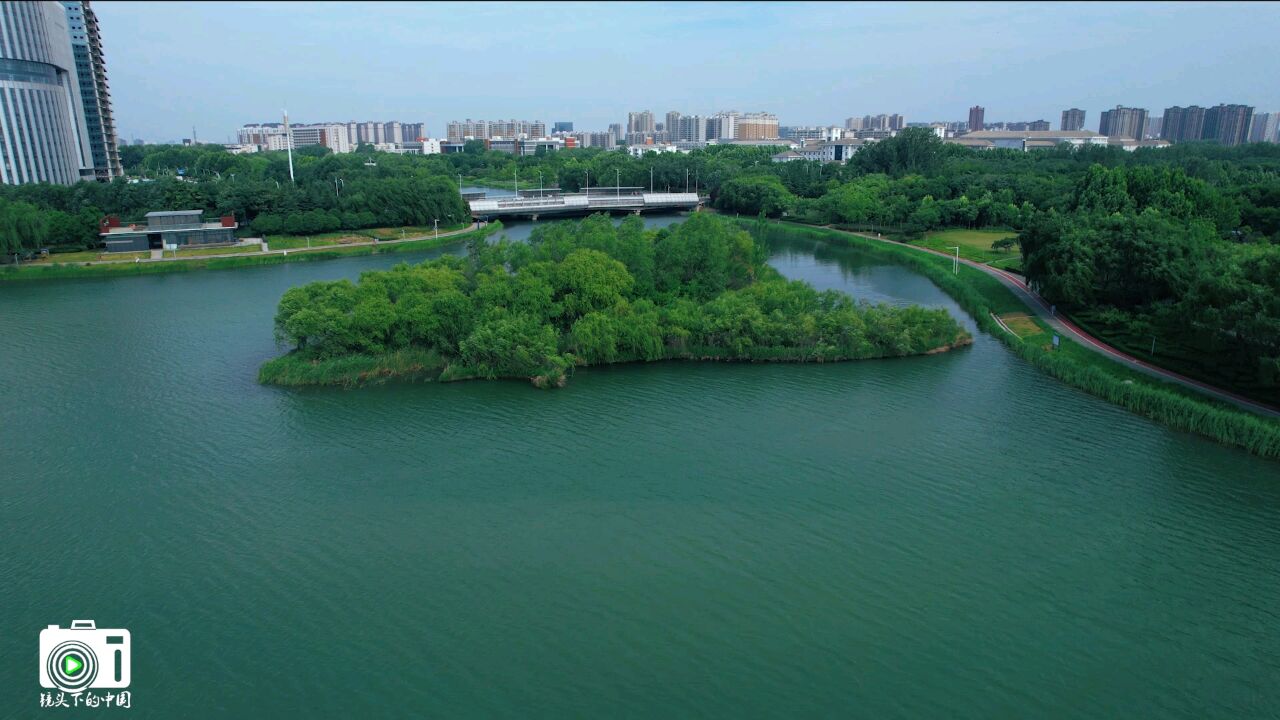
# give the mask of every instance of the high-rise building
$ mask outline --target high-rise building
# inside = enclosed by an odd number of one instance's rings
[[[91,144],[86,127],[85,110],[66,9],[59,2],[18,2],[6,0],[0,5],[0,109],[0,183],[15,184],[34,182],[69,184],[94,176]],[[88,43],[88,33],[86,28],[75,33]]]
[[[775,115],[764,112],[744,113],[737,118],[734,135],[734,139],[746,140],[778,139],[778,121]]]
[[[72,50],[76,66],[81,102],[85,119],[85,129],[89,144],[88,153],[96,179],[106,181],[123,175],[113,114],[98,20],[88,0],[63,0]]]
[[[1204,130],[1204,139],[1217,141],[1219,145],[1232,146],[1239,145],[1248,141],[1253,118],[1254,107],[1235,104],[1221,104],[1205,111]]]
[[[650,134],[656,132],[656,125],[654,116],[651,111],[628,112],[627,131],[628,134],[639,133],[646,133]]]
[[[985,107],[975,105],[969,109],[968,128],[970,132],[980,131],[984,129],[984,121]]]
[[[405,143],[416,142],[427,138],[427,135],[425,123],[402,123],[402,131]],[[423,153],[427,155],[432,153]]]
[[[451,143],[463,142],[466,138],[485,139],[542,138],[547,136],[546,125],[543,121],[528,121],[524,120],[474,121],[468,118],[464,121],[452,121],[446,125],[446,140]]]
[[[1204,138],[1205,108],[1193,105],[1186,107],[1175,106],[1165,109],[1162,118],[1159,137],[1172,142],[1198,141]]]
[[[863,117],[848,117],[845,122],[845,129],[852,130],[859,130],[863,129]]]
[[[1131,108],[1117,105],[1115,109],[1104,111],[1101,116],[1099,133],[1109,137],[1125,137],[1137,140],[1145,139],[1148,111],[1141,108]]]
[[[622,143],[624,136],[624,131],[621,123],[613,123],[608,126],[608,132],[614,136],[615,143]]]
[[[1273,143],[1280,142],[1277,132],[1280,128],[1280,113],[1274,112],[1270,113],[1257,113],[1253,115],[1252,126],[1249,141]]]
[[[903,130],[906,126],[905,118],[900,114],[893,114],[888,117],[888,129],[895,131]]]
[[[574,124],[570,121],[556,121],[553,125],[552,133],[572,133],[574,129]]]
[[[1078,108],[1072,108],[1062,111],[1060,130],[1067,131],[1072,131],[1083,130],[1086,117],[1086,111]]]

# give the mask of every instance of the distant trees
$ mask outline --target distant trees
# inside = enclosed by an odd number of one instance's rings
[[[795,197],[782,183],[778,177],[770,175],[755,175],[731,179],[720,187],[718,206],[725,211],[755,216],[762,213],[769,217],[778,217],[791,208],[795,202]]]

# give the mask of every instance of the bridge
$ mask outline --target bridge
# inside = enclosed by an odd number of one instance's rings
[[[693,210],[703,203],[704,197],[692,192],[686,193],[644,192],[624,194],[611,193],[602,188],[599,192],[563,194],[539,197],[500,197],[471,200],[469,204],[473,218],[481,220],[522,217],[536,219],[542,216],[569,215],[619,211],[630,212],[685,210]]]

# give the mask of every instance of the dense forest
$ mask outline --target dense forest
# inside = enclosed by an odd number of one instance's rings
[[[940,227],[995,228],[1017,232],[1027,278],[1051,302],[1131,353],[1154,346],[1159,362],[1273,402],[1280,401],[1280,146],[1264,144],[1228,147],[1195,142],[1129,152],[1110,147],[977,151],[943,143],[926,130],[911,130],[861,150],[846,166],[804,161],[772,163],[773,148],[715,146],[688,154],[650,153],[641,158],[601,149],[570,150],[517,158],[470,142],[462,154],[404,157],[370,150],[336,156],[319,147],[295,152],[296,183],[291,183],[284,153],[231,155],[218,146],[129,146],[122,154],[131,180],[102,184],[6,186],[0,189],[0,253],[49,246],[79,249],[96,243],[96,220],[107,212],[133,221],[149,210],[199,207],[213,214],[231,214],[253,234],[300,234],[342,229],[461,223],[468,213],[456,190],[460,181],[579,190],[590,176],[592,184],[701,190],[721,212],[869,230],[908,240]]]
[[[538,226],[527,243],[474,243],[466,259],[450,256],[416,265],[401,264],[390,270],[366,272],[355,285],[349,281],[315,282],[285,292],[275,320],[277,336],[295,347],[292,353],[265,365],[261,377],[268,382],[346,381],[352,358],[366,358],[377,368],[381,358],[408,351],[427,355],[414,371],[431,370],[444,379],[516,377],[532,379],[537,386],[561,385],[575,366],[666,359],[700,359],[817,362],[922,354],[969,341],[967,333],[943,310],[866,304],[834,291],[819,292],[801,281],[787,281],[765,263],[764,247],[732,220],[702,212],[669,229],[645,231],[639,218],[629,216],[618,227],[605,215]],[[325,377],[324,367],[333,367],[338,374]]]

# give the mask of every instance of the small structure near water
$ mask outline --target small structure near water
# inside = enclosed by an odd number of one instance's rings
[[[100,224],[100,234],[108,252],[127,252],[166,249],[190,245],[211,246],[236,244],[235,232],[237,225],[234,216],[222,216],[218,222],[202,222],[202,210],[147,212],[145,227],[137,224],[122,225],[118,217],[108,215]]]

